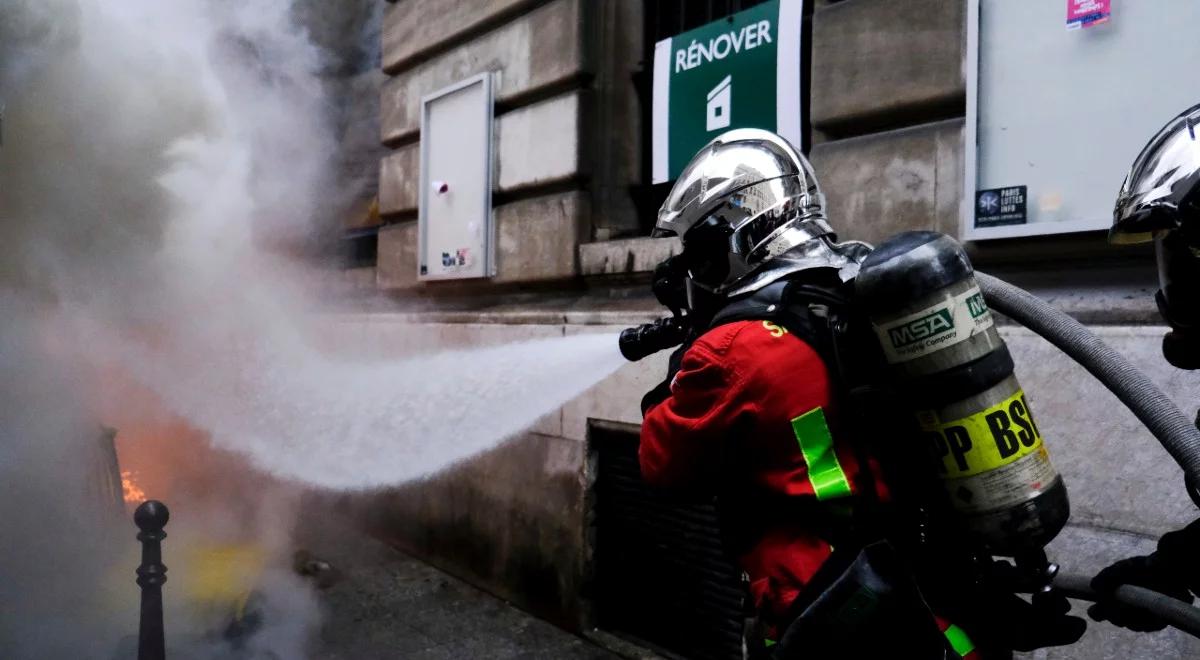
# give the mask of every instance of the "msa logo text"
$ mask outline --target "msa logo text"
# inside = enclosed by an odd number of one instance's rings
[[[928,338],[953,329],[954,325],[952,316],[949,309],[943,308],[923,317],[918,318],[888,330],[889,337],[893,347],[899,349],[924,340]]]
[[[970,314],[973,319],[977,318],[989,311],[985,301],[981,293],[977,293],[966,299],[967,306]]]

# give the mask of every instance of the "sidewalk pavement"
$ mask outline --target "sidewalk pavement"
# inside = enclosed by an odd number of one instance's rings
[[[311,660],[436,659],[458,658],[618,660],[621,656],[551,625],[457,579],[344,525],[326,527],[318,522],[319,529],[301,535],[300,545],[333,566],[336,574],[329,587],[317,591],[325,614],[320,635],[310,654]],[[1115,660],[1125,658],[1200,657],[1200,641],[1172,628],[1154,634],[1140,634],[1092,622],[1085,637],[1074,645],[1016,655],[1021,660]],[[1116,558],[1151,552],[1154,540],[1126,534],[1109,534],[1086,526],[1070,525],[1051,548],[1052,558],[1068,562],[1065,571],[1089,576]],[[1087,550],[1068,556],[1056,551],[1058,544]],[[1088,604],[1077,602],[1073,613],[1083,617]]]
[[[351,540],[335,543],[315,543],[310,549],[334,567],[338,574],[331,586],[319,592],[325,614],[320,638],[311,656],[313,660],[353,660],[386,659],[436,660],[453,658],[617,660],[620,656],[525,613],[497,598],[368,537],[350,533]]]

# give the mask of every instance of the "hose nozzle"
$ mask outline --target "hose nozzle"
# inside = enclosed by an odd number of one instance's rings
[[[618,342],[621,354],[629,361],[636,361],[663,350],[679,345],[685,340],[687,329],[680,317],[669,317],[621,331]]]

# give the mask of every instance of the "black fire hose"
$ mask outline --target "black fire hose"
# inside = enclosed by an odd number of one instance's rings
[[[1154,616],[1165,623],[1200,638],[1200,609],[1189,604],[1166,595],[1146,588],[1128,584],[1117,587],[1111,595],[1112,600],[1123,605],[1141,610]],[[1097,601],[1102,599],[1090,586],[1090,579],[1082,576],[1058,573],[1053,580],[1053,586],[1064,595],[1070,598],[1092,601]]]
[[[1200,483],[1200,429],[1148,377],[1112,348],[1076,320],[1026,291],[997,278],[977,271],[976,277],[989,306],[1040,335],[1079,363],[1116,395],[1152,433],[1184,471],[1189,495],[1195,504],[1200,508],[1200,496],[1195,485]]]
[[[1026,291],[992,276],[976,271],[975,275],[989,306],[1040,335],[1084,367],[1120,399],[1152,433],[1184,471],[1189,497],[1200,508],[1200,493],[1194,485],[1200,484],[1200,429],[1147,376],[1075,319]],[[1165,623],[1200,638],[1200,609],[1161,593],[1134,585],[1121,585],[1110,596],[1115,602],[1150,613]],[[1101,599],[1086,577],[1059,573],[1053,580],[1054,586],[1068,597],[1092,601]]]

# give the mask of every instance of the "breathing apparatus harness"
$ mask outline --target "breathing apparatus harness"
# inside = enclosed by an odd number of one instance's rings
[[[674,313],[671,318],[623,332],[620,341],[622,353],[631,360],[683,343],[673,362],[696,337],[717,325],[746,320],[765,321],[780,326],[810,345],[828,367],[860,456],[867,444],[884,468],[894,499],[885,512],[873,493],[863,493],[853,508],[853,517],[840,519],[809,507],[800,512],[786,502],[764,502],[765,508],[779,515],[794,514],[831,533],[839,550],[811,583],[793,609],[787,630],[823,628],[833,619],[849,626],[845,608],[865,593],[889,592],[876,609],[895,619],[901,611],[929,611],[925,596],[939,611],[954,614],[956,591],[1001,593],[998,584],[1035,593],[1035,611],[1053,612],[1066,600],[1051,585],[1058,568],[1049,563],[1042,548],[1061,528],[1067,517],[1065,489],[1049,467],[1038,434],[1021,446],[1023,422],[1033,423],[1012,373],[1012,360],[989,321],[987,337],[964,342],[933,341],[915,357],[925,357],[922,376],[915,381],[878,340],[886,340],[888,327],[930,314],[949,319],[986,309],[969,265],[957,244],[936,234],[901,235],[863,263],[873,278],[906,282],[905,267],[922,274],[931,263],[960,262],[961,267],[937,270],[884,295],[891,307],[878,305],[880,287],[866,293],[853,281],[844,284],[836,268],[816,268],[794,273],[751,293],[731,300],[710,315],[688,309],[679,280],[686,273],[678,256],[656,269],[652,291]],[[948,461],[980,460],[970,446],[1003,439],[1014,452],[999,458],[990,454],[976,471],[945,474]],[[980,512],[946,497],[951,489],[977,488],[992,505]],[[855,617],[860,629],[890,628],[860,603]],[[941,641],[924,631],[905,643],[934,645]],[[917,382],[933,399],[899,395]],[[646,396],[652,403],[669,395],[668,381]],[[1034,465],[1037,482],[1030,491],[1030,468],[1010,465],[1015,460]],[[980,614],[968,606],[959,621],[980,620]],[[990,558],[1001,553],[1016,558],[1016,566]],[[889,259],[915,250],[919,253],[907,261]],[[920,407],[934,407],[933,423]],[[830,638],[804,633],[808,640]]]
[[[673,257],[656,268],[652,289],[659,300],[672,311],[674,316],[622,332],[619,342],[622,353],[631,361],[682,343],[685,349],[696,337],[717,326],[743,320],[766,321],[782,327],[811,346],[826,365],[847,412],[844,416],[858,439],[871,441],[873,451],[888,466],[901,466],[887,477],[901,498],[921,502],[927,514],[941,517],[948,513],[944,497],[937,493],[939,480],[933,466],[942,466],[945,452],[929,461],[931,449],[913,445],[912,438],[932,436],[929,429],[921,430],[900,404],[911,398],[898,396],[898,386],[908,385],[902,378],[889,378],[889,361],[879,343],[862,294],[856,293],[853,281],[844,284],[836,268],[815,268],[794,273],[749,294],[732,299],[713,312],[688,309],[681,280],[685,273],[681,257]],[[965,356],[940,357],[942,369],[939,378],[922,378],[923,389],[936,393],[935,402],[945,405],[983,379],[976,391],[989,389],[1012,374],[1012,360],[993,329],[987,344]],[[1030,524],[1007,525],[1000,529],[993,514],[986,545],[1010,556],[1029,555],[1022,563],[1034,563],[1033,573],[1050,571],[1043,556],[1026,549],[1039,548],[1055,535],[1066,517],[1065,502],[1048,531],[1033,538],[1030,543],[1006,542],[1009,537],[1030,535]],[[648,395],[643,407],[667,397],[670,378]],[[960,289],[974,285],[960,280],[971,275],[969,264],[951,274]],[[901,304],[913,298],[898,290],[884,292]],[[955,244],[942,246],[955,259],[966,260]],[[950,430],[959,451],[972,443],[955,435],[960,429]],[[1011,503],[1029,509],[1024,496]],[[929,281],[939,286],[943,283],[935,277]],[[877,264],[874,271],[887,270]],[[935,441],[932,453],[939,451]]]
[[[978,546],[963,551],[963,538],[934,488],[936,479],[924,458],[892,442],[871,442],[881,438],[893,439],[914,431],[884,379],[886,364],[865,315],[856,303],[852,283],[843,283],[834,267],[798,272],[725,304],[707,319],[703,313],[683,314],[624,332],[620,344],[626,356],[651,353],[645,344],[684,337],[682,351],[698,336],[717,326],[747,320],[774,323],[809,345],[825,363],[845,414],[841,415],[851,436],[867,441],[850,443],[861,465],[867,470],[866,443],[885,468],[894,503],[881,505],[872,479],[863,479],[863,491],[844,515],[833,507],[781,497],[754,501],[752,508],[767,517],[786,516],[801,519],[839,549],[811,581],[784,621],[771,622],[786,632],[780,646],[798,645],[806,653],[842,650],[864,629],[875,630],[891,644],[899,643],[919,657],[942,657],[945,639],[933,625],[931,609],[918,585],[913,573],[952,575],[977,582],[989,563]],[[679,288],[667,283],[674,264],[665,264],[656,272],[654,292],[665,305]],[[667,397],[670,378],[646,396],[650,404]],[[744,522],[725,518],[723,527]]]
[[[1088,370],[1126,404],[1183,467],[1189,482],[1188,492],[1200,506],[1200,478],[1200,430],[1162,391],[1126,360],[1078,322],[1025,291],[983,273],[974,274],[987,305],[1042,336]],[[687,345],[699,335],[699,316],[687,313],[682,283],[682,259],[660,265],[655,274],[654,293],[673,313],[672,317],[621,332],[620,350],[631,361],[680,344]],[[1087,579],[1058,573],[1057,567],[1045,561],[1043,552],[1026,552],[1026,569],[1008,572],[1007,578],[1014,582],[1014,591],[1034,592],[1036,601],[1052,602],[1065,593],[1074,598],[1094,599],[1098,596],[1086,586]],[[1108,596],[1126,604],[1151,611],[1173,626],[1200,637],[1200,611],[1140,587],[1126,584]],[[795,305],[783,305],[766,312],[772,303],[763,295],[736,302],[702,328],[718,321],[734,320],[735,315],[752,315],[778,324],[803,336],[806,317],[811,327],[812,316],[797,315]],[[887,390],[869,386],[861,387],[852,379],[846,379],[840,361],[846,358],[844,338],[823,345],[835,347],[836,353],[822,352],[835,376],[845,380],[851,410],[873,407],[871,401],[887,397]],[[827,291],[815,296],[836,308],[849,297],[835,286],[832,299]],[[793,283],[787,299],[802,291],[810,295],[818,292]],[[924,536],[930,512],[924,512],[926,518],[918,527],[918,536]],[[811,336],[814,348],[822,346],[821,331]],[[825,316],[815,328],[824,329]],[[852,418],[871,417],[853,413]]]

